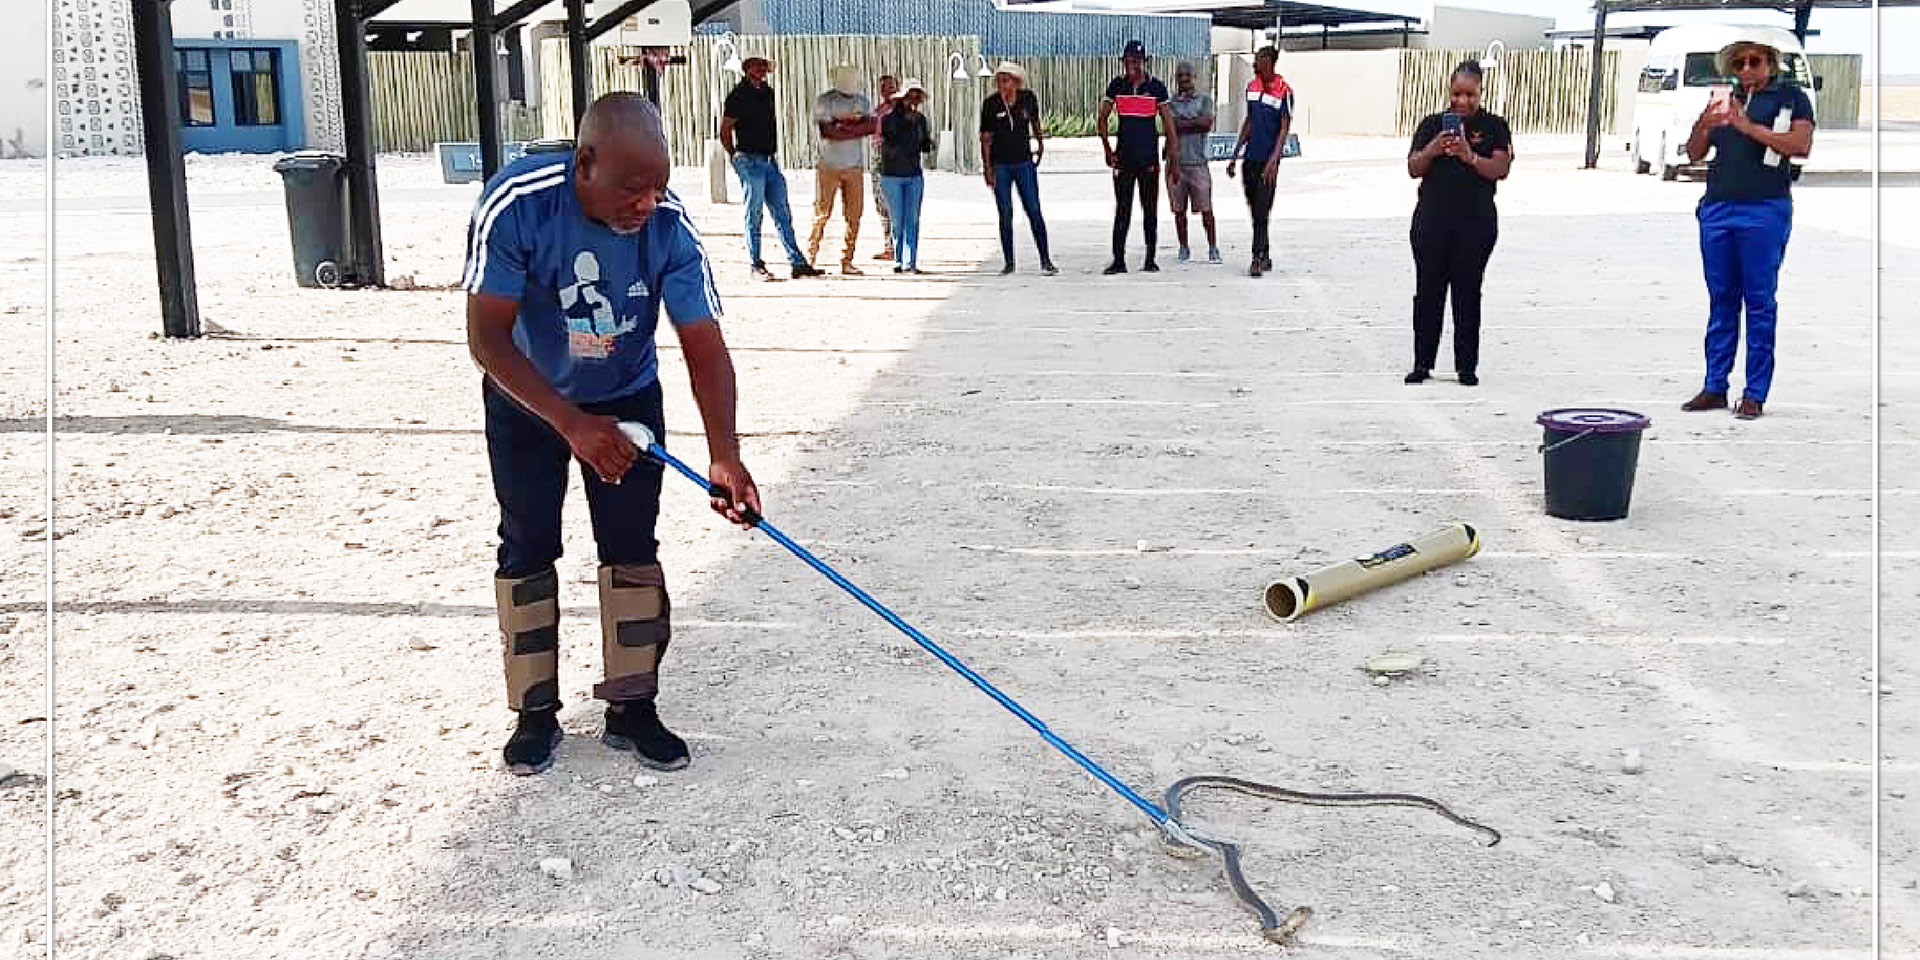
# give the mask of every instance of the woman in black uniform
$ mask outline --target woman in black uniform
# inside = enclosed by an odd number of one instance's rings
[[[1450,291],[1454,321],[1454,361],[1461,385],[1477,386],[1481,289],[1485,268],[1497,240],[1496,183],[1509,175],[1512,156],[1511,134],[1505,120],[1480,108],[1482,71],[1476,60],[1464,61],[1451,76],[1450,109],[1425,118],[1415,132],[1408,161],[1409,176],[1422,180],[1410,233],[1416,268],[1416,292],[1413,305],[1414,367],[1404,380],[1411,385],[1429,380],[1438,351],[1446,297]]]

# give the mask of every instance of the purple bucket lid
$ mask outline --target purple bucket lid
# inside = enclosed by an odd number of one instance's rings
[[[1536,422],[1545,427],[1566,432],[1623,433],[1643,431],[1651,426],[1651,420],[1646,416],[1628,411],[1602,408],[1564,408],[1544,412],[1538,415]]]

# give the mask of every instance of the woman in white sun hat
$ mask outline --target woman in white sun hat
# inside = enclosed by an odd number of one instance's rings
[[[1713,153],[1706,192],[1697,210],[1704,276],[1711,304],[1705,342],[1706,378],[1701,392],[1682,406],[1687,411],[1725,410],[1728,406],[1729,378],[1741,337],[1743,306],[1746,341],[1746,369],[1742,397],[1734,411],[1740,420],[1760,417],[1773,378],[1777,281],[1792,227],[1791,160],[1809,155],[1814,133],[1813,105],[1807,94],[1781,71],[1781,51],[1757,33],[1725,46],[1715,58],[1719,73],[1734,80],[1731,91],[1715,95],[1694,125],[1687,147],[1690,162],[1700,163]]]
[[[908,78],[894,97],[895,105],[882,122],[883,151],[882,184],[892,216],[894,229],[895,273],[920,273],[917,263],[919,248],[919,219],[924,190],[922,156],[933,148],[929,124],[919,108],[927,96],[920,80]]]
[[[1058,273],[1051,260],[1047,231],[1039,200],[1037,170],[1045,151],[1039,104],[1033,93],[1025,88],[1027,74],[1023,67],[1011,61],[1002,61],[995,69],[995,91],[984,99],[980,119],[981,156],[987,184],[994,193],[998,212],[999,232],[1004,261],[1002,275],[1015,272],[1013,240],[1013,195],[1017,191],[1034,237],[1042,272],[1050,276]]]

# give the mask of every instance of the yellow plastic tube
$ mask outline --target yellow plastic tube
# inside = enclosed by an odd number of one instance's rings
[[[1270,616],[1281,622],[1292,622],[1306,613],[1476,555],[1481,544],[1476,529],[1465,523],[1452,523],[1422,537],[1396,545],[1364,558],[1338,562],[1304,575],[1279,580],[1264,588],[1263,605]]]

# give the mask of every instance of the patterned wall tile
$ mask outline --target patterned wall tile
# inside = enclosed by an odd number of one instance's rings
[[[58,142],[53,146],[62,156],[139,155],[141,151],[140,111],[129,0],[58,0],[55,11],[55,104]]]
[[[309,149],[344,152],[345,142],[341,110],[341,86],[338,65],[338,38],[333,0],[305,0],[304,36],[300,38],[302,75],[306,90],[306,111]]]

